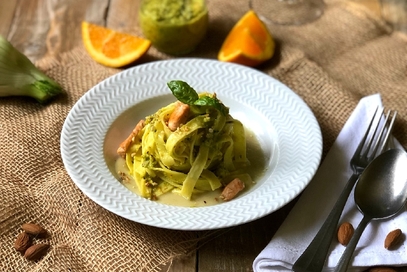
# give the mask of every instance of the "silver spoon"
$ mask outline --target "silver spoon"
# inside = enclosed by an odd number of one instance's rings
[[[388,218],[398,213],[405,204],[407,199],[407,152],[397,149],[391,149],[381,154],[369,164],[360,177],[354,192],[354,197],[358,208],[364,216],[352,237],[337,265],[335,272],[345,272],[352,257],[355,248],[362,234],[368,223],[372,220],[383,219]]]

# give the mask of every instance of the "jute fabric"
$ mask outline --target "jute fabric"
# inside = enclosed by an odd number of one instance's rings
[[[104,67],[94,62],[81,46],[54,59],[44,59],[36,63],[38,67],[61,84],[67,93],[46,105],[40,105],[31,99],[18,97],[0,99],[0,234],[1,240],[0,271],[157,271],[160,266],[192,252],[201,240],[215,235],[216,231],[196,232],[168,230],[147,226],[121,218],[96,204],[77,188],[66,172],[60,154],[60,137],[62,126],[69,111],[76,101],[93,86],[104,79],[121,71]],[[380,92],[385,107],[399,111],[394,134],[403,145],[407,148],[407,100],[407,40],[403,33],[395,32],[379,18],[368,10],[349,1],[327,1],[324,16],[313,23],[301,26],[284,26],[268,25],[277,43],[276,53],[273,59],[255,68],[276,78],[286,84],[308,104],[319,122],[324,140],[324,155],[328,150],[361,97]],[[208,0],[210,16],[210,26],[206,40],[189,57],[195,57],[215,59],[221,43],[232,26],[248,9],[246,1],[232,1]],[[13,249],[13,243],[20,230],[21,223],[34,222],[41,224],[50,232],[50,236],[43,241],[51,244],[51,249],[44,259],[37,263],[27,262]],[[138,64],[155,60],[172,58],[151,48],[147,55]]]

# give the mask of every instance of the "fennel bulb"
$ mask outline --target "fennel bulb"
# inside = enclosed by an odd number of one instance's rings
[[[35,98],[38,102],[43,103],[47,102],[53,97],[63,92],[62,87],[56,82],[47,76],[37,68],[35,66],[25,55],[20,52],[9,42],[2,36],[0,34],[0,97],[11,96],[27,96]]]

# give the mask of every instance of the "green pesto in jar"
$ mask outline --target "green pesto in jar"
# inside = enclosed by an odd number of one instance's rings
[[[208,11],[204,0],[142,0],[139,12],[139,22],[144,35],[148,39],[152,42],[153,46],[162,52],[175,55],[179,55],[188,53],[194,50],[197,45],[201,42],[205,35],[208,25]]]

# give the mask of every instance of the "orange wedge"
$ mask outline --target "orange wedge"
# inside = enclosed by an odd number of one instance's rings
[[[150,41],[133,35],[122,33],[87,22],[82,22],[82,37],[85,48],[92,58],[97,62],[103,65],[116,68],[124,66],[134,62],[135,61],[145,54],[151,45]]]
[[[218,57],[220,61],[230,62],[242,64],[248,66],[255,66],[269,59],[273,56],[275,48],[275,44],[273,39],[267,28],[254,11],[250,10],[240,19],[232,29],[226,38],[219,52]]]

